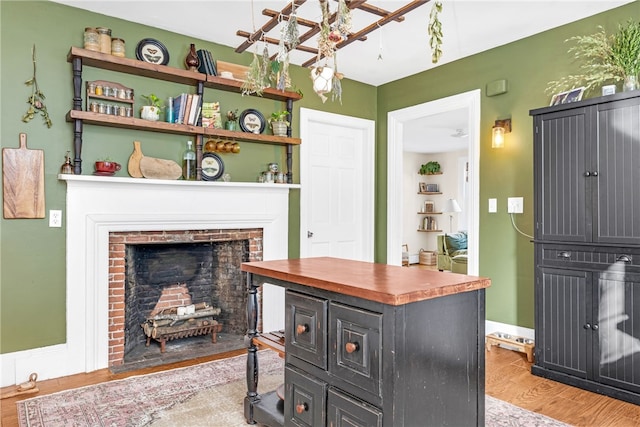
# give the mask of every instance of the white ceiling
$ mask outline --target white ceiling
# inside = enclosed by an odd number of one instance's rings
[[[564,0],[554,1],[532,0],[444,0],[440,18],[443,28],[443,54],[438,66],[580,19],[629,3],[634,0]],[[189,1],[165,0],[52,0],[60,3],[236,48],[246,39],[236,35],[237,30],[252,32],[266,23],[268,18],[262,14],[262,9],[282,10],[291,0],[211,0]],[[432,1],[406,14],[404,23],[391,22],[370,34],[365,42],[357,41],[340,50],[337,55],[339,71],[347,78],[376,86],[406,77],[437,66],[431,63],[427,29]],[[411,139],[424,139],[426,128],[434,129],[429,139],[438,141],[466,125],[464,113],[457,117],[440,117],[431,121],[408,126],[405,133]],[[318,21],[322,17],[318,0],[308,0],[298,8],[298,17]],[[352,13],[354,30],[358,30],[381,18],[358,9]],[[410,0],[369,0],[369,4],[391,11],[398,10]],[[311,58],[310,53],[292,52],[290,62],[299,65]],[[467,138],[458,138],[444,143],[446,148]],[[267,35],[279,39],[279,26]],[[315,37],[304,44],[316,48]],[[330,10],[335,11],[337,1],[330,1]],[[270,44],[270,52],[275,54],[276,46]],[[257,52],[262,53],[263,46],[260,42]],[[410,135],[414,128],[417,135]]]

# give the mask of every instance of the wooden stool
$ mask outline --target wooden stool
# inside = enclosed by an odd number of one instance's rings
[[[495,332],[486,336],[486,347],[487,351],[490,351],[492,346],[503,344],[513,348],[517,351],[526,354],[528,362],[533,363],[533,359],[534,341],[527,338],[499,332]]]

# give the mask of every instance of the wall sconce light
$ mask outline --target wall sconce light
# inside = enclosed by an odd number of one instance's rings
[[[503,120],[496,120],[494,125],[492,129],[492,148],[504,148],[504,143],[505,133],[511,133],[511,119],[505,119]]]

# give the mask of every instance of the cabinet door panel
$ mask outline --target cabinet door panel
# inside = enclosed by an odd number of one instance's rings
[[[640,166],[640,107],[636,98],[600,105],[598,111],[598,121],[597,178],[593,181],[598,185],[594,197],[595,208],[594,213],[594,241],[621,244],[640,244]]]
[[[640,275],[625,273],[623,265],[613,265],[610,270],[599,275],[598,286],[598,337],[599,367],[598,371],[599,381],[610,385],[640,393]]]
[[[588,156],[586,136],[590,120],[585,108],[544,115],[536,120],[536,142],[539,146],[536,150],[536,159],[535,178],[538,195],[537,215],[538,219],[536,238],[547,240],[574,241],[583,242],[591,240],[591,229],[586,197],[587,172]]]
[[[542,268],[539,299],[542,303],[537,307],[536,350],[536,363],[548,368],[583,378],[587,377],[588,367],[591,360],[590,345],[590,338],[591,330],[589,320],[591,316],[590,307],[591,294],[589,280],[590,273],[585,272],[546,268]]]

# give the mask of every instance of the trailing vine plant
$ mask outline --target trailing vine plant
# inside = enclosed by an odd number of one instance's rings
[[[36,47],[34,43],[32,50],[33,74],[32,78],[26,81],[25,85],[32,87],[32,92],[27,101],[29,108],[23,116],[22,121],[26,123],[33,119],[38,112],[43,118],[48,128],[51,128],[52,124],[46,105],[44,104],[45,96],[39,87],[36,76]]]

